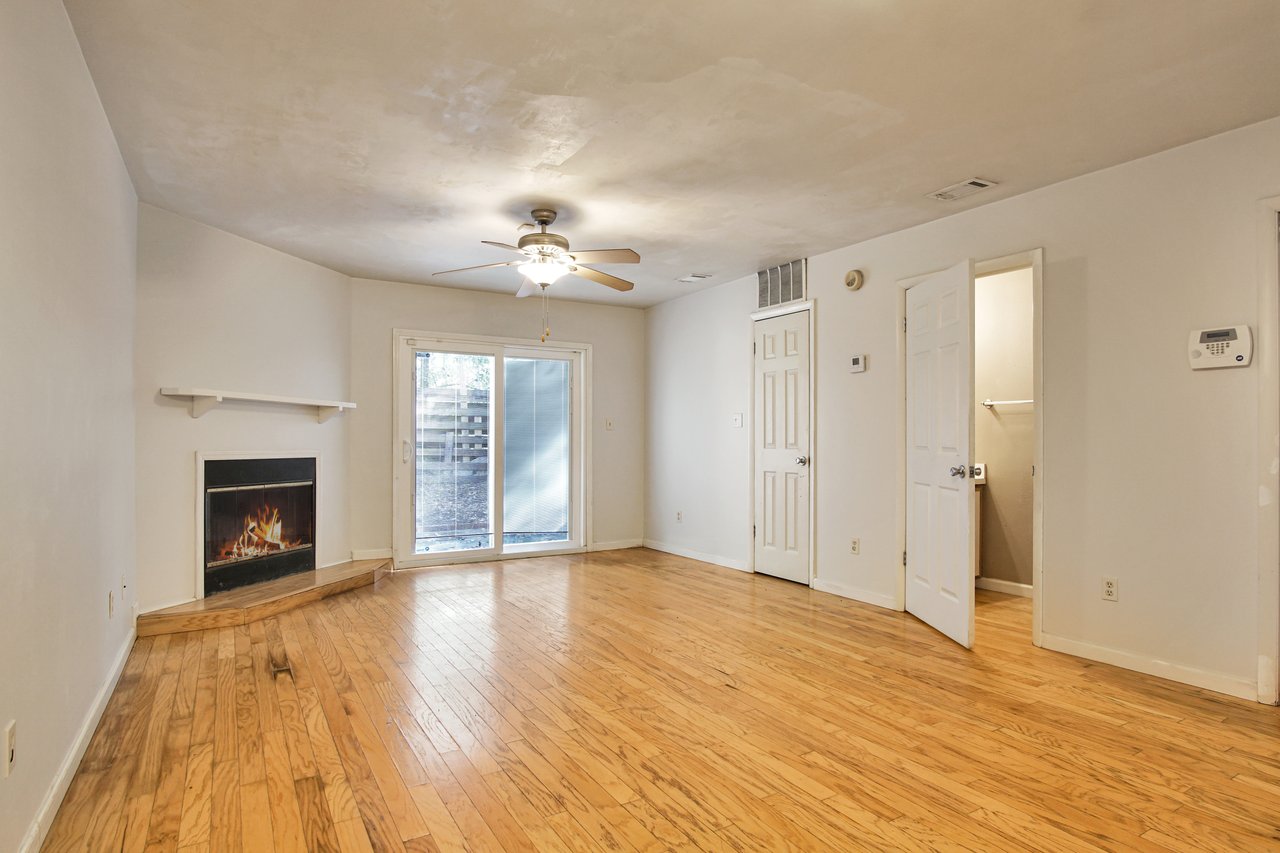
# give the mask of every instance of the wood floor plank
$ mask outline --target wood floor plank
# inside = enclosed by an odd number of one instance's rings
[[[222,851],[234,851],[242,848],[239,774],[237,763],[232,760],[214,764],[209,841],[211,849]]]
[[[211,831],[213,802],[213,748],[211,743],[192,744],[187,759],[187,782],[182,804],[178,842],[178,848],[209,843]]]
[[[279,729],[263,733],[265,773],[274,844],[276,851],[305,850],[302,814],[297,798],[298,790],[294,780],[283,733]]]
[[[342,853],[495,850],[1165,850],[1280,849],[1280,711],[1036,648],[1030,642],[1030,601],[979,590],[975,649],[961,649],[911,618],[783,582],[641,549],[414,570],[255,621],[138,640],[45,841],[45,850],[338,851]]]
[[[324,795],[321,782],[317,776],[295,780],[296,798],[300,812],[306,849],[315,853],[339,853],[340,846],[336,829]]]
[[[413,787],[410,792],[439,849],[451,853],[460,853],[468,848],[465,837],[434,786],[428,784]]]

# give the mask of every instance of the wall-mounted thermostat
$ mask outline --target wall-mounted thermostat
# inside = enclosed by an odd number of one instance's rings
[[[851,373],[858,373],[866,371],[867,354],[860,355],[855,355],[850,357],[849,369]]]
[[[1251,331],[1247,325],[1192,331],[1189,336],[1188,351],[1189,364],[1192,369],[1203,369],[1248,366],[1251,362],[1253,347]]]

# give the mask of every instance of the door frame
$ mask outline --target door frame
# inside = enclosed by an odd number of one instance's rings
[[[1280,433],[1280,195],[1260,200],[1257,213],[1259,256],[1258,312],[1255,362],[1258,366],[1259,399],[1257,459],[1259,496],[1269,496],[1270,500],[1259,500],[1257,587],[1257,701],[1271,705],[1280,704],[1280,508],[1280,471],[1273,467]]]
[[[816,523],[817,519],[816,490],[817,470],[821,463],[821,457],[818,453],[818,438],[816,409],[817,379],[816,355],[817,351],[816,329],[817,298],[812,298],[756,311],[749,315],[747,346],[749,377],[749,410],[744,414],[747,429],[748,481],[748,515],[746,532],[748,544],[747,571],[755,573],[755,449],[755,360],[754,356],[755,324],[759,321],[801,312],[807,312],[808,332],[808,375],[809,442],[808,489],[809,512],[808,539],[808,586],[812,587],[817,576],[816,549]]]
[[[392,333],[392,408],[390,465],[392,470],[392,553],[394,570],[453,564],[583,553],[590,550],[594,541],[592,517],[592,442],[591,377],[592,345],[572,342],[547,343],[532,339],[395,329]],[[408,520],[404,507],[410,504],[409,484],[404,476],[400,444],[402,420],[409,415],[405,405],[410,405],[404,393],[413,373],[405,368],[404,352],[412,342],[438,346],[444,350],[462,351],[469,347],[498,347],[574,355],[579,370],[571,396],[571,448],[571,486],[578,496],[578,505],[572,508],[571,532],[576,525],[581,532],[581,544],[530,551],[503,552],[498,541],[496,553],[448,552],[429,558],[400,554]],[[501,493],[496,496],[494,512],[501,512]],[[495,472],[495,492],[500,492],[502,485]],[[500,413],[503,400],[497,400],[494,410]],[[501,446],[491,458],[500,459]]]
[[[1032,643],[1037,646],[1042,646],[1042,619],[1044,600],[1043,565],[1044,489],[1045,471],[1044,467],[1043,308],[1043,248],[1037,248],[974,263],[974,280],[991,275],[1027,268],[1032,269],[1033,303],[1033,397],[1036,401],[1034,416],[1032,547]],[[907,413],[907,384],[906,291],[943,270],[937,270],[898,281],[898,351],[899,391],[898,494],[897,533],[902,552],[907,553],[906,498],[907,458],[906,435]],[[896,610],[905,611],[906,571],[905,560],[898,573],[895,600]]]

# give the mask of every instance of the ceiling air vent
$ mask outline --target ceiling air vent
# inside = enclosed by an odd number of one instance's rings
[[[943,201],[957,200],[997,185],[997,181],[974,177],[927,194],[928,198]]]
[[[696,283],[713,277],[712,274],[704,273],[691,273],[685,276],[676,280],[683,283]]]
[[[758,271],[758,308],[765,308],[805,299],[807,290],[807,259],[799,259],[782,265]]]

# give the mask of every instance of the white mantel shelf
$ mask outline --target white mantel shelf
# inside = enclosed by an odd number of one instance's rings
[[[357,408],[356,403],[345,401],[331,401],[252,393],[217,390],[202,388],[162,387],[159,392],[166,397],[190,399],[191,411],[191,418],[199,418],[224,401],[240,401],[261,402],[303,407],[316,409],[317,423],[324,423],[332,417],[345,411]]]

